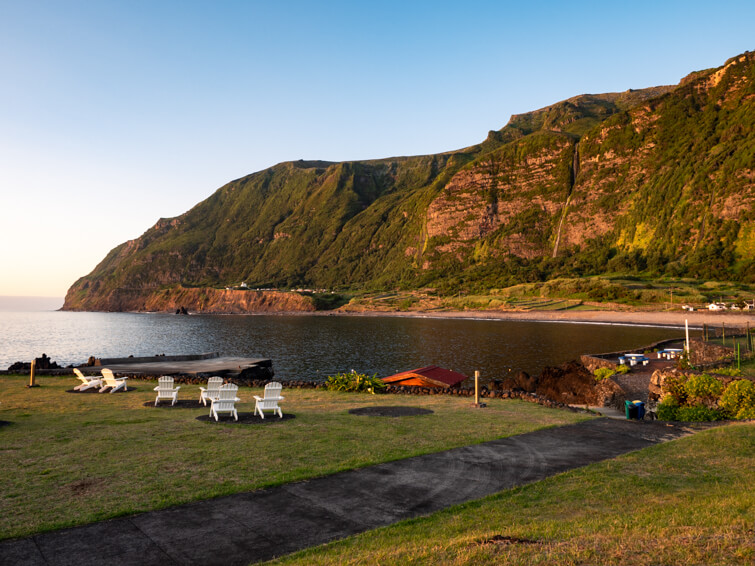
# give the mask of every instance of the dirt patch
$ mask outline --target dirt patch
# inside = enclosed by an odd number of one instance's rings
[[[272,414],[266,415],[264,419],[252,413],[243,413],[239,412],[237,421],[231,416],[224,415],[220,417],[219,421],[216,421],[214,417],[207,415],[196,417],[196,420],[212,424],[273,424],[291,420],[296,418],[294,414],[284,413],[283,418]]]
[[[378,406],[376,407],[367,407],[352,409],[348,411],[351,414],[365,416],[395,417],[412,416],[433,414],[433,411],[428,409],[418,407],[396,406]]]
[[[156,405],[153,401],[144,402],[143,406],[145,407],[158,409],[159,408],[167,408],[195,409],[200,408],[209,410],[210,407],[209,402],[206,407],[197,400],[178,400],[173,406],[170,401],[162,401]]]
[[[503,545],[526,544],[540,544],[540,541],[516,537],[501,535],[496,535],[491,538],[476,542],[476,544],[481,546],[486,545]]]
[[[68,484],[64,486],[66,490],[70,491],[73,495],[78,496],[86,495],[95,491],[106,484],[104,478],[84,478],[84,479]]]

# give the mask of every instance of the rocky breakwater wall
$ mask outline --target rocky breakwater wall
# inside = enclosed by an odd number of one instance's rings
[[[577,411],[582,410],[540,395],[536,393],[519,390],[491,389],[484,386],[480,388],[480,398],[517,399],[537,404],[551,408],[559,408]],[[433,388],[413,386],[397,386],[388,384],[383,394],[424,396],[425,395],[444,395],[474,398],[474,388],[466,387]],[[326,383],[302,380],[282,380],[283,388],[312,389],[326,389]],[[235,378],[231,378],[226,381],[246,386],[262,388],[272,380],[254,380],[242,383]]]
[[[179,286],[163,289],[116,289],[106,294],[77,294],[72,287],[67,296],[62,310],[77,311],[130,312],[168,312],[187,311],[191,313],[222,314],[264,313],[275,312],[311,312],[316,310],[312,298],[294,292],[204,288],[190,288]]]
[[[618,384],[609,378],[598,382],[590,371],[578,362],[574,361],[556,367],[546,367],[540,376],[530,376],[525,372],[521,372],[515,376],[501,380],[493,380],[480,387],[480,397],[485,398],[518,399],[554,408],[571,408],[570,405],[586,405],[595,407],[616,406],[623,403],[626,394]],[[474,397],[474,387],[466,385],[466,379],[461,387],[425,387],[388,384],[384,392],[389,394],[418,395],[446,395],[464,397]],[[318,388],[325,388],[324,382],[298,381],[284,382],[285,387]],[[264,382],[253,386],[264,386]]]

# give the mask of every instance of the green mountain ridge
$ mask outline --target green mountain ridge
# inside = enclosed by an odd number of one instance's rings
[[[351,162],[299,161],[282,163],[226,184],[183,215],[159,221],[142,236],[115,247],[91,273],[75,282],[67,294],[64,310],[143,310],[148,297],[171,287],[220,287],[247,282],[250,287],[310,287],[336,289],[436,288],[442,293],[490,288],[560,276],[579,276],[616,272],[755,281],[755,54],[746,52],[718,68],[692,73],[677,85],[605,94],[577,96],[529,113],[512,116],[508,123],[475,146],[442,154]]]

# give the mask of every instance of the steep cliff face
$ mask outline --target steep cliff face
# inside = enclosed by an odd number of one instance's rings
[[[85,301],[77,302],[75,298],[66,299],[66,310],[87,310],[125,312],[174,312],[179,309],[184,308],[191,312],[213,314],[249,313],[260,312],[310,312],[317,310],[311,297],[289,292],[241,290],[224,290],[208,288],[186,288],[178,286],[159,290],[147,291],[139,289],[115,289],[108,293],[91,298],[87,296]]]
[[[582,95],[530,113],[513,116],[507,125],[476,146],[445,154],[348,163],[302,162],[284,163],[230,183],[180,217],[161,220],[143,235],[116,248],[89,274],[70,288],[64,308],[98,310],[148,310],[166,288],[234,285],[246,280],[255,287],[299,286],[369,288],[433,286],[450,293],[458,287],[484,288],[561,275],[585,275],[605,272],[648,273],[755,281],[755,54],[747,53],[729,60],[722,68],[693,73],[678,85],[599,95]]]
[[[559,211],[563,208],[571,188],[572,165],[575,143],[569,136],[553,132],[541,132],[506,145],[483,156],[455,175],[428,207],[426,229],[430,252],[426,254],[424,267],[428,268],[445,254],[450,254],[460,262],[471,253],[477,261],[492,258],[504,258],[509,255],[527,259],[536,258],[548,253]]]

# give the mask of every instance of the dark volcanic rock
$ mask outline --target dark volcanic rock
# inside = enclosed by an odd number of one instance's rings
[[[537,380],[535,391],[538,395],[566,404],[584,404],[597,405],[599,400],[595,377],[580,363],[573,361],[557,367],[546,367]]]
[[[521,371],[515,376],[506,378],[500,382],[500,388],[505,390],[531,392],[535,392],[537,380],[538,379],[531,376],[526,372]]]
[[[44,352],[41,357],[35,358],[35,367],[37,370],[60,369],[60,366],[49,358]],[[19,371],[28,372],[31,368],[31,362],[22,362],[18,361],[8,367],[8,371]]]

